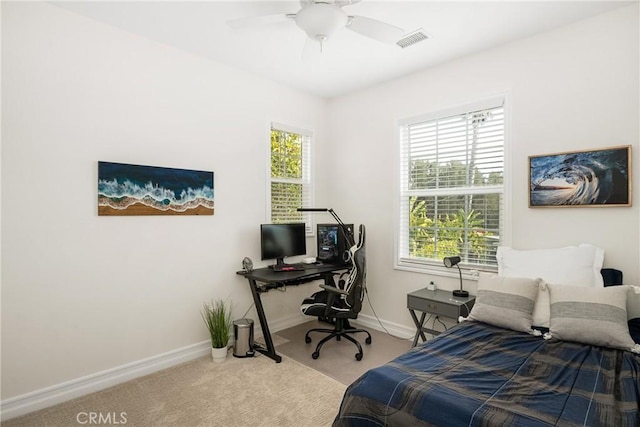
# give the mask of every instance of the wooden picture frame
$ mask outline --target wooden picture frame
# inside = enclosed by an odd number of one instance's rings
[[[631,145],[591,150],[575,151],[552,154],[529,156],[529,208],[546,207],[627,207],[632,206],[632,184]]]

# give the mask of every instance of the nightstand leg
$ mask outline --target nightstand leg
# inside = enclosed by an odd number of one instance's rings
[[[417,344],[419,336],[422,338],[423,342],[427,341],[426,337],[423,331],[423,326],[426,315],[426,313],[422,312],[420,320],[417,319],[414,309],[409,309],[412,318],[417,328],[415,336],[412,345],[414,348]]]

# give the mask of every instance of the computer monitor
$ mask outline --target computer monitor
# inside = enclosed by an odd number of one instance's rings
[[[261,224],[260,230],[261,244],[261,260],[276,259],[276,265],[284,265],[284,257],[287,257],[306,254],[306,235],[304,223],[291,223],[287,224]]]
[[[317,260],[326,264],[342,264],[347,262],[349,258],[348,252],[349,248],[343,230],[339,224],[331,223],[333,224],[317,224]],[[349,233],[353,234],[353,224],[344,224]]]

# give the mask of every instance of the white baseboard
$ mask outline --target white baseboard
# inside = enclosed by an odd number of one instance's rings
[[[411,328],[403,325],[382,320],[379,323],[377,317],[366,315],[359,313],[358,318],[351,322],[367,328],[374,329],[381,332],[387,332],[395,336],[412,340],[416,332],[415,328]],[[270,332],[273,334],[281,330],[296,326],[300,324],[305,323],[313,319],[310,316],[299,315],[275,320],[269,320],[269,324]],[[262,337],[262,332],[259,324],[256,320],[255,329],[255,337]]]
[[[378,321],[376,317],[360,313],[357,319],[352,322],[364,327],[377,330],[383,332],[402,338],[411,339],[415,336],[416,330],[415,328],[411,328],[403,325],[382,320]]]
[[[210,354],[210,344],[209,340],[199,343],[130,363],[56,385],[4,400],[0,404],[0,419],[4,421],[75,398],[107,388],[133,379],[142,376]]]
[[[411,328],[403,325],[382,320],[378,323],[378,319],[373,316],[366,315],[359,313],[358,318],[351,322],[367,328],[374,329],[381,332],[386,332],[399,337],[409,339],[413,339],[415,332],[415,328]],[[272,334],[284,329],[290,328],[314,319],[308,316],[299,315],[275,320],[269,320],[269,327]],[[262,337],[262,332],[259,323],[254,325],[256,337]]]
[[[97,391],[164,369],[210,354],[210,343],[209,340],[110,369],[22,395],[7,399],[0,403],[0,420],[4,421],[13,418]],[[300,314],[268,322],[271,333],[307,322],[309,318]],[[254,332],[256,338],[262,338],[262,331],[257,318],[254,322]],[[229,344],[233,346],[233,336]]]
[[[313,320],[314,318],[300,314],[292,316],[278,319],[274,320],[268,320],[269,329],[272,334],[278,331],[299,325]],[[259,321],[256,319],[255,331],[257,335],[262,336],[262,331],[260,327]]]
[[[3,421],[98,391],[146,375],[210,354],[210,341],[202,342],[113,368],[63,383],[4,400],[0,404],[0,420]],[[309,316],[298,315],[268,321],[271,334],[304,323],[310,320]],[[414,336],[415,330],[399,324],[381,321],[388,332],[396,336],[410,338]],[[380,324],[375,317],[361,314],[354,323],[384,332]],[[262,338],[262,332],[259,321],[254,319],[254,330],[255,338]]]

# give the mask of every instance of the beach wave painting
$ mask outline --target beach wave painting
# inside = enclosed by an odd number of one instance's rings
[[[590,151],[584,151],[529,157],[530,172],[529,207],[601,206],[631,206],[630,178],[631,174],[631,146],[622,146]]]
[[[98,162],[98,215],[214,215],[214,173],[212,172],[105,162]]]

